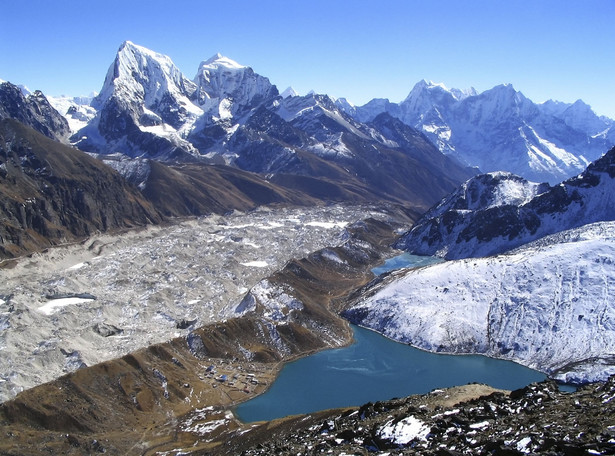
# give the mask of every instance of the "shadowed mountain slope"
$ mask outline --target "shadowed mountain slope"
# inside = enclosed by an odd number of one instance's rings
[[[99,161],[82,152],[52,140],[12,119],[2,119],[0,123],[0,211],[3,222],[0,226],[0,257],[8,258],[56,244],[83,238],[95,232],[129,228],[162,221],[161,216],[149,202],[117,173]]]

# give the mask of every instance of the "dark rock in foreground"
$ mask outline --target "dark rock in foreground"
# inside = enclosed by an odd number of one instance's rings
[[[452,406],[442,406],[455,390],[436,390],[430,394],[385,402],[369,403],[359,408],[333,412],[316,420],[303,416],[279,421],[277,427],[269,423],[240,436],[236,441],[231,440],[223,447],[226,454],[260,455],[269,454],[383,454],[459,455],[473,454],[502,455],[540,454],[555,455],[615,454],[615,376],[605,383],[588,385],[573,393],[560,392],[553,381],[545,381],[507,394],[499,391]],[[247,441],[251,442],[245,448],[241,445]]]

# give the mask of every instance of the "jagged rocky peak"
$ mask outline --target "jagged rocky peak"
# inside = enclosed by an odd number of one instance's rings
[[[97,111],[95,117],[72,137],[79,148],[86,151],[107,154],[119,151],[131,157],[147,155],[162,160],[194,160],[198,153],[192,145],[185,140],[184,135],[204,112],[190,100],[196,89],[193,82],[184,76],[168,57],[126,40],[120,47],[115,58],[108,71],[100,94],[94,98],[92,105]]]
[[[254,72],[252,68],[240,64],[220,54],[216,54],[209,59],[201,63],[194,79],[196,86],[195,101],[206,111],[212,108],[217,108],[222,100],[229,100],[230,110],[233,115],[244,109],[253,107],[269,99],[275,98],[278,94],[277,88],[270,83],[269,79]]]
[[[247,68],[246,66],[242,65],[231,59],[219,53],[217,53],[205,61],[202,62],[200,66],[217,67],[233,68],[238,69],[243,68]]]
[[[550,186],[546,183],[535,183],[508,172],[493,172],[478,175],[467,181],[457,190],[444,200],[442,204],[437,207],[441,210],[445,207],[461,210],[474,210],[506,205],[522,205],[529,201],[537,195],[548,190]]]
[[[604,137],[610,135],[615,137],[615,121],[605,117],[598,116],[589,105],[579,99],[573,103],[566,103],[557,101],[549,100],[539,105],[539,108],[544,112],[562,120],[571,127],[586,132],[591,136]]]
[[[597,222],[615,220],[615,147],[589,166],[586,171],[555,186],[551,187],[546,184],[533,184],[516,177],[509,176],[503,180],[495,174],[480,176],[467,182],[455,192],[425,214],[398,243],[398,247],[417,254],[442,255],[449,259],[454,259],[498,254],[551,234]]]
[[[169,57],[155,52],[126,40],[120,47],[113,63],[109,69],[101,91],[94,101],[95,106],[103,103],[112,96],[122,97],[131,100],[135,99],[145,101],[145,105],[154,105],[158,103],[166,96],[170,95],[176,98],[191,97],[196,89],[195,84],[183,75]]]
[[[459,107],[460,114],[469,116],[468,123],[483,125],[490,122],[493,123],[495,119],[500,119],[500,122],[507,119],[512,119],[529,118],[535,115],[537,111],[536,105],[514,88],[512,84],[501,84],[480,94],[475,97],[467,98]]]
[[[435,105],[449,106],[459,99],[443,84],[437,84],[423,79],[416,84],[408,95],[405,100],[400,103],[403,109],[423,113],[430,110]]]
[[[288,88],[283,91],[280,95],[283,98],[285,98],[297,96],[299,95],[295,90],[293,87],[289,86]]]
[[[38,90],[26,96],[21,88],[9,82],[0,83],[0,118],[11,118],[33,128],[48,137],[65,143],[70,133],[70,129],[67,121],[49,102],[43,93]]]

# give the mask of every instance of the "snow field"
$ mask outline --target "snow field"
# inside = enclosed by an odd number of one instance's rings
[[[549,237],[519,249],[508,255],[452,261],[423,268],[397,273],[370,297],[356,304],[350,311],[361,325],[374,329],[393,339],[428,350],[457,353],[479,353],[498,358],[509,359],[556,376],[563,380],[578,382],[603,380],[615,371],[615,367],[607,361],[615,355],[615,302],[610,292],[615,288],[615,222],[602,222]]]

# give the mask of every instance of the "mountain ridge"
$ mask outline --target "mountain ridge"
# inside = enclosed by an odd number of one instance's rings
[[[477,176],[464,184],[416,222],[411,231],[403,235],[397,243],[398,247],[418,254],[437,255],[450,259],[484,256],[500,253],[544,236],[590,223],[615,219],[612,197],[615,173],[615,147],[590,165],[584,172],[553,187],[543,184],[532,183],[515,175],[498,173]],[[498,204],[492,205],[485,203],[499,187],[503,188]],[[521,193],[527,193],[527,198],[520,200],[513,199]],[[472,199],[480,200],[477,204],[469,205]]]
[[[431,159],[441,154],[421,135],[414,135],[412,139],[397,143],[388,139],[373,125],[361,124],[339,109],[329,96],[316,94],[282,97],[271,82],[251,69],[218,54],[200,64],[195,78],[191,80],[182,75],[170,58],[126,41],[121,47],[107,74],[103,88],[92,104],[97,110],[96,116],[72,137],[76,146],[101,157],[121,153],[133,159],[151,159],[167,163],[200,163],[232,166],[247,171],[269,175],[295,176],[305,184],[310,178],[320,181],[334,177],[341,184],[361,188],[363,194],[373,193],[378,200],[405,202],[425,208],[474,173],[449,159]],[[418,188],[411,176],[422,174],[424,185]],[[422,161],[429,163],[429,171],[421,172]],[[384,168],[391,174],[386,180]]]
[[[91,105],[99,111],[92,120],[93,112],[75,112],[79,105],[73,104],[71,113],[62,112],[76,129],[86,121],[90,125],[73,136],[72,141],[85,151],[104,153],[122,152],[132,157],[148,155],[161,161],[210,161],[232,165],[236,157],[228,142],[238,128],[242,126],[254,108],[260,104],[280,112],[273,104],[278,96],[283,100],[299,97],[292,89],[280,95],[276,86],[250,68],[219,54],[202,61],[193,80],[185,77],[168,57],[126,40],[120,47],[114,63],[110,68],[100,93]],[[604,116],[598,116],[581,99],[571,104],[549,100],[539,104],[531,101],[509,83],[501,84],[480,93],[472,88],[465,90],[447,88],[444,84],[423,80],[416,83],[405,99],[396,104],[386,99],[374,99],[359,107],[342,98],[334,100],[338,108],[361,123],[371,122],[379,113],[386,112],[426,134],[441,152],[454,158],[465,166],[477,168],[483,172],[504,170],[535,181],[555,183],[579,173],[590,163],[615,144],[615,121]],[[138,103],[123,103],[119,100],[135,99],[132,92],[121,92],[122,96],[109,98],[113,78],[120,75],[122,67],[137,69],[133,75],[143,74],[138,55],[158,69],[156,80],[160,82],[158,89],[146,88],[147,84],[136,91],[148,92],[142,108]],[[156,99],[157,92],[165,99]],[[82,118],[81,123],[70,119]],[[106,110],[104,99],[110,104]]]
[[[441,152],[454,157],[469,166],[474,166],[485,172],[504,170],[521,175],[527,179],[555,183],[580,172],[592,161],[615,144],[615,132],[614,121],[603,116],[598,116],[584,103],[546,102],[542,104],[535,104],[510,84],[502,84],[480,93],[472,89],[465,91],[447,88],[442,84],[431,83],[424,80],[417,83],[406,98],[399,103],[393,103],[385,99],[374,99],[362,106],[351,106],[346,102],[339,102],[339,107],[362,121],[369,121],[382,112],[387,112],[426,134],[438,147]]]

